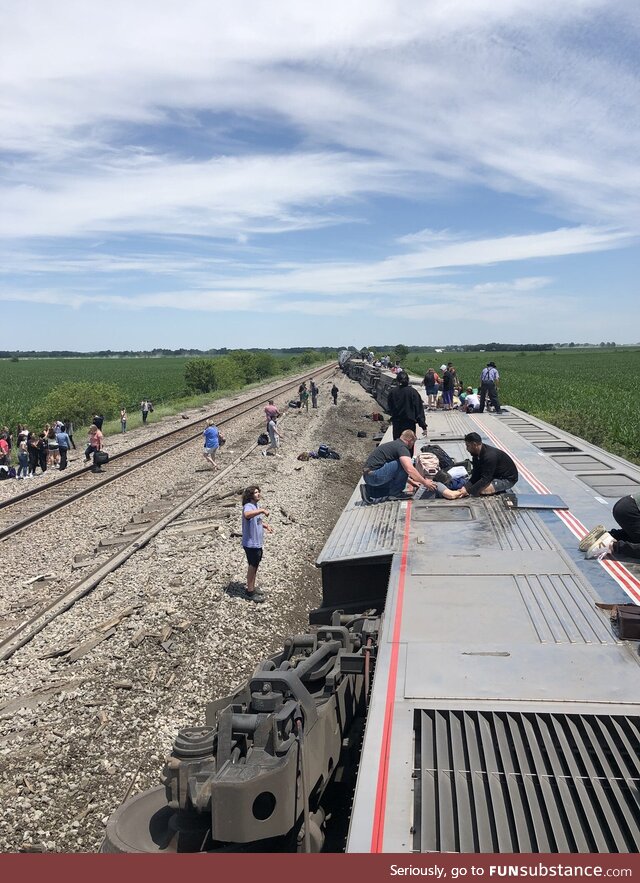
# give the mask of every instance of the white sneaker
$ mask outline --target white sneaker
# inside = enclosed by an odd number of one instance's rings
[[[611,534],[605,531],[586,550],[585,559],[600,559],[613,552],[613,546],[615,541]]]
[[[584,552],[601,536],[607,532],[604,525],[596,525],[579,543],[579,550]]]

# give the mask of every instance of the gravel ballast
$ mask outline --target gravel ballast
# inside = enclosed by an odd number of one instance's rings
[[[0,797],[4,809],[0,823],[0,850],[97,851],[103,838],[106,820],[127,794],[157,786],[161,767],[179,727],[203,722],[206,701],[229,693],[263,657],[278,650],[286,635],[308,630],[308,612],[320,602],[320,574],[313,564],[359,477],[379,426],[366,417],[379,408],[362,388],[338,373],[339,406],[333,407],[329,392],[334,378],[322,381],[318,409],[303,413],[290,409],[281,423],[282,445],[277,457],[266,457],[258,447],[212,489],[209,495],[149,543],[6,662],[0,664]],[[116,535],[148,503],[182,497],[202,484],[202,445],[196,441],[173,457],[171,466],[150,464],[122,483],[102,489],[99,503],[89,498],[15,536],[2,550],[0,621],[18,620],[65,584],[78,582],[83,571],[71,568],[74,555],[90,554],[101,538]],[[260,485],[274,533],[265,535],[264,558],[258,573],[258,586],[266,595],[265,604],[253,604],[235,595],[246,576],[246,563],[239,539],[241,509],[238,491],[253,483]],[[220,456],[221,467],[245,450],[265,427],[259,408],[254,416],[241,418],[226,431],[228,441]],[[342,460],[296,460],[299,453],[316,449],[324,442],[341,452]]]

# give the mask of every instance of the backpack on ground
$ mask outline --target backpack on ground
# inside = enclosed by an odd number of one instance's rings
[[[422,446],[421,451],[424,453],[430,453],[436,456],[440,467],[444,470],[447,470],[454,465],[454,461],[439,445],[431,444]]]
[[[321,444],[318,449],[317,456],[324,459],[333,459],[337,460],[341,459],[340,454],[325,444]]]
[[[11,478],[16,478],[17,474],[15,467],[9,465],[8,470],[8,477]]]
[[[367,432],[363,431],[358,431],[357,433],[357,437],[362,438],[366,438],[367,436]]]
[[[262,433],[258,436],[257,443],[257,444],[262,446],[270,444],[269,443],[269,438],[267,434],[266,433]]]
[[[293,400],[289,401],[288,406],[290,408],[300,408],[301,406],[301,402],[297,400]]]

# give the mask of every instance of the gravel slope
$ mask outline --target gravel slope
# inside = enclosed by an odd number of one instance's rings
[[[283,444],[278,457],[263,457],[257,449],[200,504],[182,515],[183,519],[209,518],[205,525],[189,524],[163,532],[7,662],[0,664],[0,797],[3,807],[0,828],[0,850],[93,851],[99,848],[106,820],[133,782],[133,792],[156,786],[163,759],[179,726],[202,723],[206,700],[225,694],[248,675],[261,658],[277,649],[286,635],[306,629],[308,611],[320,601],[320,575],[313,563],[354,487],[378,426],[364,416],[378,409],[371,397],[340,373],[337,382],[341,390],[337,408],[330,403],[331,378],[321,384],[320,408],[307,414],[290,411],[282,424]],[[83,572],[70,570],[73,556],[93,548],[101,536],[112,535],[149,501],[202,484],[201,446],[195,442],[192,449],[176,455],[171,470],[148,467],[131,477],[125,490],[105,488],[99,505],[87,500],[13,539],[3,553],[0,619],[16,617],[56,588],[55,583],[31,582],[38,574],[55,574],[58,582],[77,581]],[[251,604],[233,595],[234,587],[243,583],[247,565],[238,538],[241,508],[236,492],[252,482],[260,485],[275,533],[267,536],[258,583],[268,597],[264,605]],[[244,450],[263,428],[259,411],[254,419],[244,418],[228,435],[221,462]],[[297,461],[297,453],[317,448],[324,441],[342,453],[342,460]],[[99,637],[104,639],[77,660],[47,654]],[[362,428],[369,437],[355,437]]]

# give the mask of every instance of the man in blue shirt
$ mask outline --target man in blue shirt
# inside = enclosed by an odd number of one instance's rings
[[[207,427],[203,432],[204,440],[204,457],[214,470],[218,469],[215,459],[216,453],[220,446],[220,442],[224,438],[212,420],[207,420]]]
[[[497,414],[501,414],[501,407],[499,402],[497,390],[500,377],[499,373],[494,362],[490,361],[481,373],[480,400],[479,413],[484,412],[487,394],[491,405],[494,408]]]
[[[67,456],[71,443],[69,435],[64,429],[61,429],[56,432],[56,438],[58,443],[60,460],[58,469],[63,470],[67,468]]]

